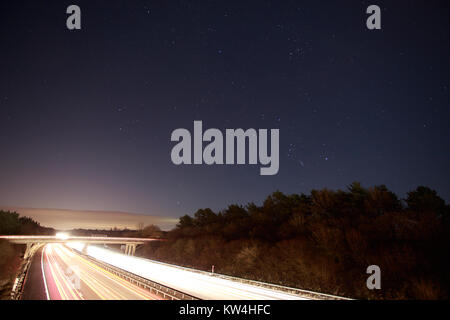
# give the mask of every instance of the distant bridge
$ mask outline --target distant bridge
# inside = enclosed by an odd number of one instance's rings
[[[79,242],[84,243],[87,247],[87,244],[118,244],[125,245],[125,254],[134,256],[137,245],[147,243],[153,241],[158,241],[161,239],[145,238],[110,237],[103,236],[99,237],[91,236],[92,237],[80,236],[71,236],[61,233],[54,236],[24,236],[18,235],[4,236],[0,236],[0,239],[4,239],[16,244],[26,244],[27,248],[24,257],[27,258],[34,254],[37,249],[43,245],[49,243],[58,243]]]

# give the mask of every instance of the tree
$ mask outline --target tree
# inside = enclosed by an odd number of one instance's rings
[[[365,188],[363,188],[360,182],[354,182],[348,186],[349,193],[348,196],[347,211],[352,214],[358,214],[364,211],[364,204],[367,198],[369,193],[368,192]]]
[[[19,214],[15,212],[5,211],[0,211],[0,234],[9,235],[18,233],[20,228]]]
[[[180,217],[178,224],[175,226],[179,229],[188,228],[186,227],[191,227],[194,225],[194,221],[192,217],[188,215],[183,215],[185,216]]]
[[[399,200],[397,196],[393,192],[389,191],[385,185],[370,187],[368,193],[365,203],[366,209],[369,214],[378,215],[385,214],[383,213],[397,211],[401,209],[401,205]]]
[[[232,204],[234,205],[229,205],[227,209],[222,212],[222,214],[226,221],[231,221],[237,219],[241,219],[246,218],[249,216],[247,211],[246,211],[244,207],[238,205]]]
[[[209,224],[211,224],[217,221],[217,216],[211,209],[207,208],[205,209],[200,209],[194,214],[195,222],[194,220],[195,225],[200,226],[205,226]]]
[[[326,189],[321,190],[311,190],[311,198],[312,202],[311,207],[311,214],[318,216],[332,216],[337,206],[336,192]]]
[[[424,186],[419,186],[415,191],[408,192],[406,200],[409,209],[416,212],[433,212],[439,214],[444,212],[446,207],[445,202],[442,198],[438,196],[436,191]]]
[[[152,224],[147,226],[142,229],[141,233],[143,237],[148,237],[159,238],[162,234],[161,229],[157,226]]]

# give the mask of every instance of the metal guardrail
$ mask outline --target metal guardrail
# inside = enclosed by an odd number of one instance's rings
[[[353,300],[353,299],[345,297],[329,294],[321,293],[303,289],[296,288],[273,284],[231,276],[227,275],[200,270],[187,267],[184,267],[163,262],[154,260],[150,260],[154,263],[172,267],[188,271],[219,278],[238,282],[270,289],[280,291],[297,295],[314,300]],[[135,257],[145,260],[149,260],[144,258],[140,257]]]
[[[101,261],[72,249],[76,253],[81,255],[88,260],[106,270],[142,288],[150,291],[150,292],[160,296],[164,299],[171,300],[199,300],[199,298],[193,296],[182,292],[177,290],[148,279],[142,277],[132,273],[116,267]]]
[[[11,300],[20,300],[22,296],[23,286],[25,282],[25,279],[27,275],[29,268],[31,264],[32,256],[26,259],[25,259],[16,278],[12,288],[11,295]]]
[[[315,300],[352,300],[352,299],[340,296],[322,293],[279,285],[241,278],[215,273],[170,264],[158,261],[152,260],[152,262],[189,271],[215,277],[265,288],[288,293]],[[152,283],[157,286],[153,288],[163,287],[161,288],[168,288],[169,291],[162,291],[168,296],[170,290],[178,293],[173,300],[200,300],[200,298],[185,294],[180,291],[162,285],[158,283],[139,276],[119,268],[113,266],[86,255],[82,255],[100,265],[109,271],[114,270],[118,275],[122,274],[134,281],[141,281],[145,283]],[[144,258],[138,257],[136,257],[142,259]]]
[[[303,289],[294,288],[285,286],[267,283],[246,279],[213,273],[212,275],[220,278],[235,281],[246,284],[248,284],[265,288],[284,292],[306,297],[313,300],[352,300],[351,298],[316,292]]]

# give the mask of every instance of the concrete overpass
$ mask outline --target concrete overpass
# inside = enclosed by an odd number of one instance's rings
[[[134,256],[137,245],[159,240],[161,239],[145,238],[110,237],[103,236],[99,237],[91,236],[92,237],[80,236],[71,236],[61,233],[54,236],[21,236],[23,235],[0,236],[0,240],[4,239],[16,244],[25,244],[27,247],[24,258],[27,258],[34,254],[37,249],[43,245],[49,243],[68,243],[72,242],[84,243],[86,247],[89,244],[116,244],[125,245],[125,254]]]

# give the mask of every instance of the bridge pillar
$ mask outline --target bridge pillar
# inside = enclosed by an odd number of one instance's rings
[[[136,250],[136,246],[138,245],[135,244],[126,244],[125,247],[125,254],[128,255],[134,256]]]

